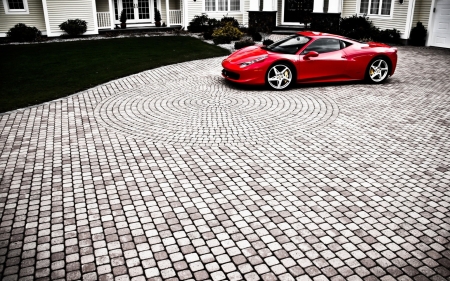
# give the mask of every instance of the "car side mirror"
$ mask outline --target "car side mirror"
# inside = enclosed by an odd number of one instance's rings
[[[319,53],[315,51],[311,51],[309,52],[306,54],[305,54],[303,58],[306,60],[310,58],[311,57],[318,57],[319,55]]]

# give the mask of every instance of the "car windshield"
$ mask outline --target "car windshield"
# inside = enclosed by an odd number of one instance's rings
[[[303,36],[297,35],[293,35],[281,40],[274,43],[266,47],[266,49],[275,52],[289,54],[294,54],[303,47],[306,43],[310,41],[310,38]]]

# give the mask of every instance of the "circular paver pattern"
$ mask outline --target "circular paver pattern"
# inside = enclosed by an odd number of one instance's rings
[[[267,141],[276,138],[285,138],[295,136],[302,132],[317,129],[335,120],[339,112],[337,104],[327,96],[315,91],[308,91],[298,88],[287,91],[262,91],[254,88],[250,90],[236,89],[222,78],[217,75],[175,81],[165,84],[140,87],[125,91],[104,100],[96,107],[95,113],[97,118],[103,126],[135,138],[150,140],[157,143],[174,144],[230,144]]]

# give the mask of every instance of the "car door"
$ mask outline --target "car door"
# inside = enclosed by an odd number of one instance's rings
[[[348,63],[345,52],[342,50],[345,46],[341,40],[333,38],[319,38],[312,42],[300,53],[298,73],[298,78],[299,82],[332,81],[340,81],[350,79],[347,73],[348,69]],[[304,55],[310,52],[317,52],[319,55],[309,57]]]

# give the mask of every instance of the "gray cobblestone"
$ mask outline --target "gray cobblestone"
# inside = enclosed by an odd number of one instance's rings
[[[399,47],[399,64],[395,75],[382,85],[357,83],[299,86],[278,93],[257,87],[242,87],[225,82],[219,75],[221,58],[183,63],[146,71],[107,83],[66,98],[23,109],[0,114],[0,279],[5,280],[279,280],[447,280],[450,276],[450,212],[450,143],[450,81],[445,70],[450,62],[449,50],[426,48]]]

